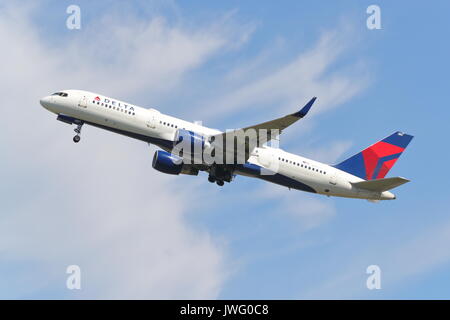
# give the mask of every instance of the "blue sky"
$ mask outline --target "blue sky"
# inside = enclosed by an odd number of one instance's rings
[[[119,4],[112,1],[60,1],[22,2],[0,1],[0,35],[9,48],[0,54],[3,73],[0,92],[5,99],[0,141],[4,149],[0,170],[4,183],[1,188],[0,243],[0,298],[181,298],[242,299],[360,298],[369,299],[449,298],[450,237],[449,194],[446,179],[449,154],[444,145],[447,141],[449,48],[447,39],[449,2],[445,1],[424,2],[390,1],[342,1],[336,2],[286,1],[282,4],[257,1],[190,1],[186,2],[134,1]],[[389,175],[408,177],[412,182],[395,190],[398,200],[375,204],[364,201],[310,195],[242,177],[220,189],[206,181],[206,177],[168,177],[151,169],[153,147],[92,128],[84,128],[82,144],[73,146],[71,128],[58,122],[37,104],[40,97],[63,88],[77,88],[98,92],[189,120],[202,120],[207,126],[224,129],[258,123],[296,110],[312,96],[319,97],[309,116],[285,132],[280,144],[283,149],[334,164],[399,129],[416,136]],[[67,291],[65,268],[74,263],[82,269],[82,291]],[[81,6],[82,30],[68,30],[65,26],[67,5]],[[366,289],[367,266],[376,264],[382,269],[382,290]],[[372,4],[380,5],[382,30],[368,30],[366,8]]]

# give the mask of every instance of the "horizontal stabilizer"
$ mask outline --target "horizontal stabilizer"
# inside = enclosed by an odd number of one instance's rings
[[[367,190],[372,191],[381,192],[385,191],[390,190],[397,187],[410,181],[410,180],[400,177],[393,177],[389,178],[385,178],[373,180],[363,181],[352,183],[353,186],[358,188]]]

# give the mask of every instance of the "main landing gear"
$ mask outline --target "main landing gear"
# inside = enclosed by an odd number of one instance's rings
[[[80,142],[81,138],[80,136],[83,124],[84,124],[83,122],[79,122],[78,124],[77,122],[77,128],[74,130],[77,135],[73,138],[74,143],[76,143]]]
[[[219,186],[223,186],[224,185],[224,181],[222,180],[220,180],[215,177],[211,175],[209,175],[208,180],[211,183],[215,183]]]
[[[209,174],[208,181],[212,183],[216,183],[220,187],[224,186],[224,182],[231,182],[233,178],[232,172],[231,168],[223,165],[212,165],[209,170]]]
[[[212,183],[216,182],[218,186],[222,188],[225,183],[226,182],[231,182],[232,179],[233,181],[233,177],[231,169],[225,166],[222,166],[212,165],[209,171],[209,174],[208,181]]]

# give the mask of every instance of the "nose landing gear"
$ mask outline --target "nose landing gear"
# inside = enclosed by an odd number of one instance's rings
[[[73,138],[74,143],[76,143],[80,142],[81,138],[80,136],[82,128],[84,123],[83,122],[79,122],[78,124],[77,122],[77,128],[75,129],[74,130],[77,135]]]

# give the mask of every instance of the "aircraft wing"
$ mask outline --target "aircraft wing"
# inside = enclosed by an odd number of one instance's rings
[[[266,129],[270,134],[269,130],[278,130],[280,135],[283,130],[290,126],[305,116],[308,112],[312,106],[316,99],[316,97],[313,97],[301,110],[292,114],[273,120],[269,121],[259,124],[247,127],[241,130],[245,131],[249,129],[253,129],[257,131],[257,132],[262,129]],[[260,141],[264,141],[260,145],[277,137],[274,136],[269,139],[264,139],[267,137],[263,136],[264,137],[259,137]]]
[[[221,141],[215,147],[218,149],[225,149],[220,146],[226,146],[226,141],[242,134],[246,134],[247,138],[243,139],[237,138],[234,150],[227,150],[226,152],[236,153],[236,149],[237,149],[244,144],[245,150],[246,150],[245,161],[247,160],[252,150],[257,146],[261,146],[269,141],[278,137],[283,131],[285,129],[304,117],[305,117],[315,101],[317,97],[313,97],[302,109],[294,113],[269,121],[240,129],[228,131],[221,134],[210,137],[210,141],[213,145],[215,141]]]

